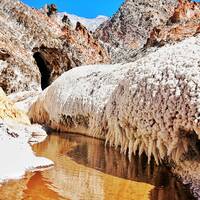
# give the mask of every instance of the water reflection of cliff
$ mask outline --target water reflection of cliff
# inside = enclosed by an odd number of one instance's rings
[[[138,159],[137,157],[133,157],[132,161],[130,162],[116,150],[104,146],[104,142],[102,141],[77,135],[63,134],[60,135],[52,134],[42,143],[38,144],[33,147],[37,154],[52,159],[55,163],[55,167],[47,171],[30,173],[23,179],[19,181],[8,182],[0,188],[0,200],[64,200],[68,199],[77,200],[123,200],[144,200],[148,199],[157,200],[184,200],[193,199],[187,189],[174,178],[171,175],[166,168],[155,166],[153,162],[149,167],[145,157]],[[15,194],[17,190],[17,196]]]
[[[44,154],[46,152],[53,151],[51,156],[58,154],[66,155],[63,158],[62,163],[65,163],[68,155],[71,159],[84,166],[95,169],[104,173],[112,176],[121,178],[124,180],[123,184],[126,185],[126,179],[133,181],[141,182],[156,186],[151,192],[149,199],[158,200],[164,200],[168,199],[173,200],[184,200],[193,199],[189,192],[187,188],[185,187],[173,177],[165,167],[157,167],[152,161],[151,165],[147,165],[146,157],[139,158],[137,157],[133,157],[131,162],[123,155],[121,155],[119,151],[112,148],[106,147],[106,149],[104,145],[104,141],[99,140],[81,136],[80,135],[62,134],[58,136],[52,134],[46,142],[37,145],[37,153],[39,148],[41,148],[41,152],[43,156],[49,156]],[[123,185],[119,186],[115,185],[115,181],[114,178],[109,180],[116,187],[108,188],[107,184],[105,176],[98,179],[99,175],[95,179],[94,184],[94,187],[91,192],[91,193],[99,191],[100,196],[97,196],[99,200],[101,195],[105,198],[105,194],[109,193],[112,188],[116,192],[121,191],[121,196],[123,192],[127,192],[123,187]],[[134,186],[139,189],[145,185],[138,184]],[[49,149],[48,151],[44,151],[44,149]],[[93,187],[90,184],[90,189]],[[72,145],[73,148],[68,146]],[[42,147],[48,144],[48,146]],[[54,150],[57,149],[57,152]]]
[[[59,188],[58,191],[59,195],[63,197],[76,200],[81,199],[89,200],[118,199],[122,199],[126,200],[131,199],[142,200],[149,199],[150,190],[154,187],[145,183],[139,183],[132,181],[112,176],[101,172],[83,165],[78,164],[66,155],[70,152],[73,152],[74,148],[83,150],[81,157],[81,162],[88,160],[88,155],[87,144],[85,141],[91,142],[91,146],[95,146],[98,148],[97,143],[101,146],[102,142],[97,140],[94,140],[90,138],[85,138],[81,136],[77,136],[78,141],[73,135],[66,138],[65,139],[65,135],[51,135],[46,141],[42,143],[35,146],[34,148],[37,154],[45,156],[51,159],[56,163],[55,168],[48,171],[45,171],[42,173],[45,178],[52,182],[53,188]],[[83,144],[85,147],[83,148],[79,146]],[[79,143],[83,140],[82,144]],[[88,149],[92,149],[90,146]],[[90,152],[92,157],[92,152]]]

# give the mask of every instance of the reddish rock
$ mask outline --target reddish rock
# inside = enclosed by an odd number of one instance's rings
[[[139,1],[126,0],[117,13],[113,16],[111,20],[103,23],[95,33],[95,36],[100,38],[104,43],[107,48],[113,63],[120,62],[130,62],[135,60],[139,57],[144,56],[144,53],[151,51],[148,47],[159,47],[172,42],[177,42],[189,37],[196,35],[200,32],[200,3],[194,2],[187,0],[167,0],[163,1],[151,0],[137,0]]]
[[[165,25],[155,27],[150,34],[150,38],[149,36],[146,46],[146,47],[153,46],[161,46],[167,43],[176,42],[180,41],[188,37],[189,37],[193,36],[199,33],[200,29],[200,4],[195,2],[191,2],[186,0],[179,0],[178,6],[175,9],[173,14],[169,19],[168,23]]]

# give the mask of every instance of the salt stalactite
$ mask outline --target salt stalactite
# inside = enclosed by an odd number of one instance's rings
[[[132,63],[126,64],[107,65],[85,66],[71,70],[64,74],[54,82],[51,86],[47,88],[30,109],[29,114],[30,118],[35,122],[44,123],[55,129],[62,131],[78,132],[87,135],[105,139],[107,143],[116,147],[121,147],[121,152],[126,153],[128,151],[129,159],[134,154],[139,153],[139,155],[145,153],[148,157],[148,162],[153,157],[158,165],[165,159],[171,160],[178,163],[192,146],[193,136],[200,136],[200,82],[199,84],[200,76],[199,68],[200,56],[200,37],[196,36],[185,40],[179,43],[165,46],[154,52]]]

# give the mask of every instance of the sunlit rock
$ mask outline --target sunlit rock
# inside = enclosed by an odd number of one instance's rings
[[[159,25],[165,25],[169,18],[173,15],[174,9],[178,5],[178,0],[139,0],[135,1],[131,0],[126,0],[121,6],[115,15],[109,20],[100,25],[95,32],[95,36],[103,41],[108,48],[110,53],[112,62],[115,63],[133,61],[135,56],[141,48],[145,45],[151,31],[155,27]]]
[[[17,109],[13,102],[6,97],[6,95],[0,87],[0,119],[3,120],[13,120],[18,122],[21,123],[30,125],[30,122],[28,116],[22,111],[18,109]]]
[[[8,96],[9,99],[12,100],[12,101],[16,107],[23,111],[25,113],[27,113],[33,102],[36,100],[40,93],[39,91],[23,91],[25,92],[21,92],[13,93],[9,95]]]
[[[95,32],[95,36],[103,41],[105,46],[107,47],[113,63],[136,61],[136,57],[141,56],[148,51],[153,51],[148,48],[153,47],[158,48],[163,45],[180,41],[188,37],[198,34],[200,29],[199,25],[200,23],[200,4],[196,0],[196,2],[188,0],[140,0],[134,1],[130,0],[126,0],[115,15],[109,20],[103,23]]]

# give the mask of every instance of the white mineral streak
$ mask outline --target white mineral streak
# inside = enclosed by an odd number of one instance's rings
[[[29,115],[34,122],[45,123],[58,130],[76,132],[99,138],[103,138],[112,145],[121,147],[121,151],[125,153],[128,151],[129,157],[139,149],[139,154],[146,153],[149,161],[153,155],[157,164],[165,158],[171,159],[176,162],[179,161],[182,155],[187,152],[190,146],[190,135],[195,133],[200,136],[200,72],[199,64],[200,58],[200,36],[187,39],[180,43],[166,46],[132,63],[127,64],[87,66],[77,68],[65,73],[59,78],[48,88],[43,93],[33,105],[29,111]]]

